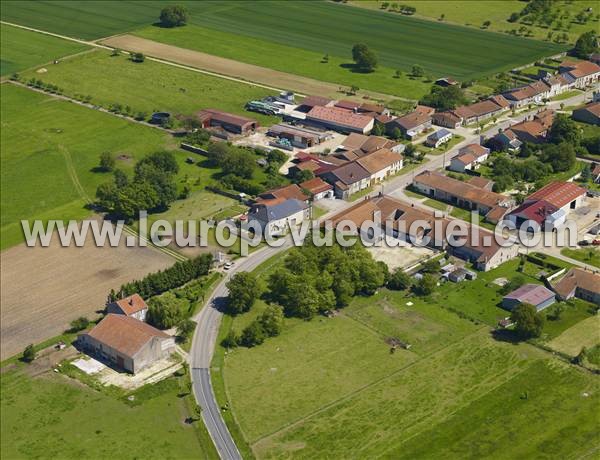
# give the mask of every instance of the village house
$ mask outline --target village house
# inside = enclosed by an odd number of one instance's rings
[[[499,208],[505,208],[507,211],[514,203],[513,199],[497,193],[480,188],[470,183],[454,179],[435,171],[425,171],[415,177],[412,185],[417,191],[433,198],[441,200],[462,208],[470,210],[476,210],[484,216],[494,209]]]
[[[497,149],[510,148],[514,149],[526,142],[535,143],[542,143],[546,141],[547,134],[553,123],[555,112],[549,109],[545,109],[532,116],[531,119],[526,120],[511,126],[493,138],[492,143]],[[513,139],[518,139],[521,144],[515,144]]]
[[[320,177],[315,177],[299,184],[299,186],[303,192],[310,194],[312,201],[317,201],[326,198],[334,198],[333,186],[324,181]]]
[[[449,169],[457,172],[474,171],[484,162],[488,159],[491,150],[478,144],[470,144],[459,149],[458,154],[451,159]]]
[[[345,220],[353,222],[359,229],[364,222],[381,222],[380,233],[363,235],[368,238],[374,240],[383,238],[387,235],[412,244],[424,245],[437,250],[445,250],[450,254],[462,259],[472,262],[476,269],[484,271],[490,270],[518,255],[518,245],[502,241],[499,245],[491,232],[480,228],[474,229],[469,225],[465,223],[467,229],[466,237],[462,237],[459,231],[453,232],[448,227],[452,220],[445,218],[437,218],[434,213],[385,195],[380,194],[376,197],[371,197],[361,201],[331,218],[333,225]],[[451,241],[446,237],[451,236]]]
[[[307,202],[293,198],[268,203],[258,202],[252,205],[248,213],[248,225],[259,225],[262,230],[263,235],[278,236],[284,235],[288,232],[290,228],[300,225],[303,221],[310,218],[310,209]]]
[[[386,148],[385,147],[356,160],[356,162],[371,174],[370,178],[372,183],[380,182],[390,175],[396,174],[403,166],[403,156]]]
[[[130,296],[108,303],[106,309],[107,313],[119,314],[129,316],[145,322],[148,309],[148,307],[146,303],[140,295],[136,293]]]
[[[431,114],[429,110],[416,110],[408,114],[394,119],[386,124],[386,131],[389,135],[397,128],[399,129],[403,136],[411,140],[427,129],[431,128],[432,122]]]
[[[600,102],[590,102],[583,107],[573,110],[572,114],[572,118],[577,121],[583,122],[589,124],[600,125]]]
[[[523,143],[517,136],[514,132],[508,129],[499,133],[492,138],[489,145],[492,145],[495,150],[502,150],[506,149],[509,153],[515,153],[519,151]]]
[[[534,284],[525,284],[503,297],[502,303],[502,307],[510,311],[522,304],[529,304],[534,306],[537,311],[541,311],[554,303],[556,299],[555,293],[548,289],[542,285]]]
[[[438,112],[432,115],[432,120],[435,125],[453,129],[456,129],[460,127],[462,123],[462,118],[456,114],[452,111],[444,111],[442,112]]]
[[[600,66],[594,62],[586,61],[580,61],[576,62],[568,61],[563,61],[559,67],[559,73],[562,78],[568,82],[569,88],[574,88],[583,89],[594,84],[600,80]]]
[[[578,268],[572,268],[552,287],[561,300],[568,300],[574,297],[600,305],[600,275],[596,273]]]
[[[127,371],[131,373],[136,373],[152,364],[158,360],[169,357],[175,350],[175,341],[173,337],[131,316],[109,313],[91,330],[78,336],[77,345],[91,355]]]
[[[246,117],[244,117],[213,109],[205,109],[197,113],[197,117],[203,128],[220,128],[226,131],[236,134],[245,134],[256,130],[259,125],[257,121]]]
[[[511,108],[517,108],[532,104],[541,104],[543,100],[549,98],[550,94],[550,86],[545,82],[541,80],[539,80],[521,87],[515,88],[503,93],[504,98],[509,101]]]
[[[537,225],[542,230],[547,231],[551,231],[560,226],[564,223],[569,212],[574,209],[582,205],[585,198],[586,190],[572,182],[566,182],[554,181],[527,197],[521,205],[506,215],[505,220],[512,222],[518,229],[525,224],[525,228],[534,229]]]
[[[342,165],[334,169],[327,171],[320,175],[321,178],[334,186],[334,193],[336,197],[343,199],[347,198],[351,195],[364,189],[371,185],[371,173],[358,163],[354,161]]]
[[[443,128],[433,133],[428,136],[425,142],[426,145],[433,148],[437,148],[446,143],[450,141],[453,136],[451,132]]]
[[[502,96],[496,96],[491,98],[468,105],[458,107],[452,111],[455,115],[461,119],[462,125],[468,125],[481,122],[489,119],[503,112],[509,106]]]
[[[300,201],[307,202],[309,201],[309,196],[307,196],[299,185],[295,184],[289,184],[291,185],[284,186],[264,192],[258,195],[255,202],[270,205],[277,204],[289,199],[296,199]]]
[[[362,115],[337,107],[332,107],[314,106],[306,115],[306,122],[319,126],[345,133],[357,132],[363,134],[368,134],[373,129],[374,121],[372,117]]]
[[[357,133],[350,133],[342,143],[336,150],[336,152],[347,151],[354,153],[357,158],[371,153],[377,150],[384,148],[388,149],[396,153],[402,153],[406,147],[405,145],[379,136],[368,136]]]

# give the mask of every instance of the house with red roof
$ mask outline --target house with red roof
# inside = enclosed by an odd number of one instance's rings
[[[583,60],[577,62],[569,61],[565,61],[560,64],[559,69],[560,76],[566,80],[569,86],[569,87],[582,89],[593,84],[594,84],[600,80],[600,66],[593,62]]]
[[[130,296],[108,303],[106,309],[108,313],[120,314],[135,318],[141,321],[145,321],[148,309],[148,306],[142,297],[137,293]]]
[[[338,107],[334,107],[314,106],[306,115],[306,121],[316,125],[344,133],[348,133],[355,132],[363,134],[368,134],[373,129],[374,123],[373,117],[363,115]]]
[[[550,231],[561,226],[566,220],[568,213],[572,210],[582,205],[585,198],[586,190],[572,182],[563,182],[557,181],[549,184],[527,197],[521,205],[509,213],[504,219],[511,222],[518,228],[523,228],[531,230],[540,229],[544,231]]]

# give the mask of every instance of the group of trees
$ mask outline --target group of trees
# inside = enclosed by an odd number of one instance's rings
[[[505,156],[499,156],[494,159],[492,165],[493,178],[495,182],[494,187],[495,191],[501,192],[513,186],[517,181],[538,182],[553,173],[563,172],[573,168],[576,163],[576,153],[583,148],[581,144],[581,133],[576,123],[566,115],[560,113],[555,119],[547,135],[548,142],[544,144],[523,143],[519,156],[527,159],[512,159]]]
[[[455,109],[456,107],[467,103],[468,102],[461,88],[456,85],[452,85],[445,87],[434,85],[428,95],[424,96],[420,103],[438,109],[439,111]]]
[[[597,33],[593,31],[583,33],[576,42],[572,51],[574,55],[578,57],[583,59],[587,59],[590,54],[597,53],[599,49],[599,38]]]
[[[387,287],[392,290],[397,290],[402,291],[410,289],[417,295],[426,296],[432,294],[437,286],[438,278],[435,274],[439,271],[439,262],[436,260],[429,260],[423,264],[420,270],[422,277],[416,280],[400,268],[396,269],[390,276],[387,282]]]
[[[172,152],[164,151],[159,151],[145,157],[136,163],[134,170],[134,176],[132,181],[122,170],[115,170],[112,181],[100,185],[96,192],[97,204],[117,217],[132,220],[142,210],[153,212],[165,210],[177,197],[177,186],[174,178],[180,168]]]
[[[511,319],[515,324],[515,331],[520,338],[525,340],[531,338],[539,337],[543,329],[545,318],[543,314],[537,312],[536,307],[530,304],[522,303],[514,308],[511,313]]]
[[[211,254],[204,254],[195,258],[175,263],[174,265],[164,270],[148,274],[143,279],[124,284],[120,288],[117,294],[113,289],[109,296],[109,301],[114,301],[120,298],[128,296],[137,293],[144,298],[152,297],[183,285],[194,279],[207,274],[212,266],[213,259]]]
[[[389,275],[386,265],[375,261],[367,250],[359,244],[346,248],[337,245],[318,247],[308,238],[303,246],[292,250],[287,256],[284,262],[284,267],[271,275],[268,281],[268,296],[271,302],[282,305],[285,315],[309,319],[320,312],[346,306],[355,295],[372,295],[377,289],[385,284]]]
[[[161,27],[171,28],[185,25],[188,19],[188,14],[187,10],[184,6],[178,5],[170,5],[162,8],[159,19]]]
[[[416,12],[416,8],[412,6],[396,3],[398,2],[382,2],[380,8],[383,10],[387,10],[391,12],[396,12],[405,15],[414,15]]]
[[[358,69],[365,72],[370,72],[374,71],[378,64],[377,56],[374,51],[370,49],[367,45],[362,43],[358,43],[353,46],[352,51],[352,57]]]
[[[280,334],[282,329],[284,317],[283,311],[281,307],[276,305],[268,305],[265,310],[244,329],[239,336],[232,328],[222,343],[225,347],[233,348],[239,345],[247,347],[253,347],[262,344],[266,338],[276,336]]]

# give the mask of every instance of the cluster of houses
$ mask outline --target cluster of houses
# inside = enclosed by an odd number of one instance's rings
[[[146,302],[137,293],[127,297],[107,304],[106,310],[107,314],[94,328],[87,332],[79,335],[76,343],[79,348],[94,357],[110,365],[134,374],[146,368],[161,359],[169,357],[176,349],[175,338],[153,327],[145,322],[148,310]]]
[[[292,176],[307,170],[331,185],[333,189],[334,196],[338,198],[346,198],[355,193],[365,189],[384,180],[391,175],[395,174],[405,165],[402,153],[406,145],[378,136],[368,136],[352,132],[330,155],[321,156],[300,152],[294,159],[289,171]]]
[[[600,275],[591,271],[576,267],[569,270],[554,283],[547,282],[546,286],[538,284],[526,284],[504,296],[502,302],[502,307],[511,311],[518,306],[522,304],[529,304],[534,306],[538,312],[543,310],[556,302],[557,300],[564,301],[574,298],[578,298],[595,304],[600,306]]]

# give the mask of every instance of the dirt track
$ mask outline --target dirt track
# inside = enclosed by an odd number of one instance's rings
[[[244,82],[251,82],[277,89],[291,90],[306,95],[319,95],[334,98],[340,98],[339,85],[320,81],[309,78],[270,69],[179,47],[164,44],[130,35],[121,35],[102,40],[102,44],[129,51],[140,52],[146,55],[167,61],[211,72]],[[385,94],[367,91],[360,92],[373,98],[387,100],[392,97]]]
[[[121,246],[117,248],[98,248],[91,243],[82,248],[73,247],[63,248],[56,243],[47,248],[19,246],[8,249],[0,253],[1,271],[0,322],[1,348],[0,359],[4,359],[22,351],[27,344],[39,342],[62,333],[73,319],[83,315],[92,318],[96,316],[95,312],[103,308],[106,297],[111,288],[118,288],[122,283],[141,277],[146,274],[172,265],[175,260],[154,249]]]

